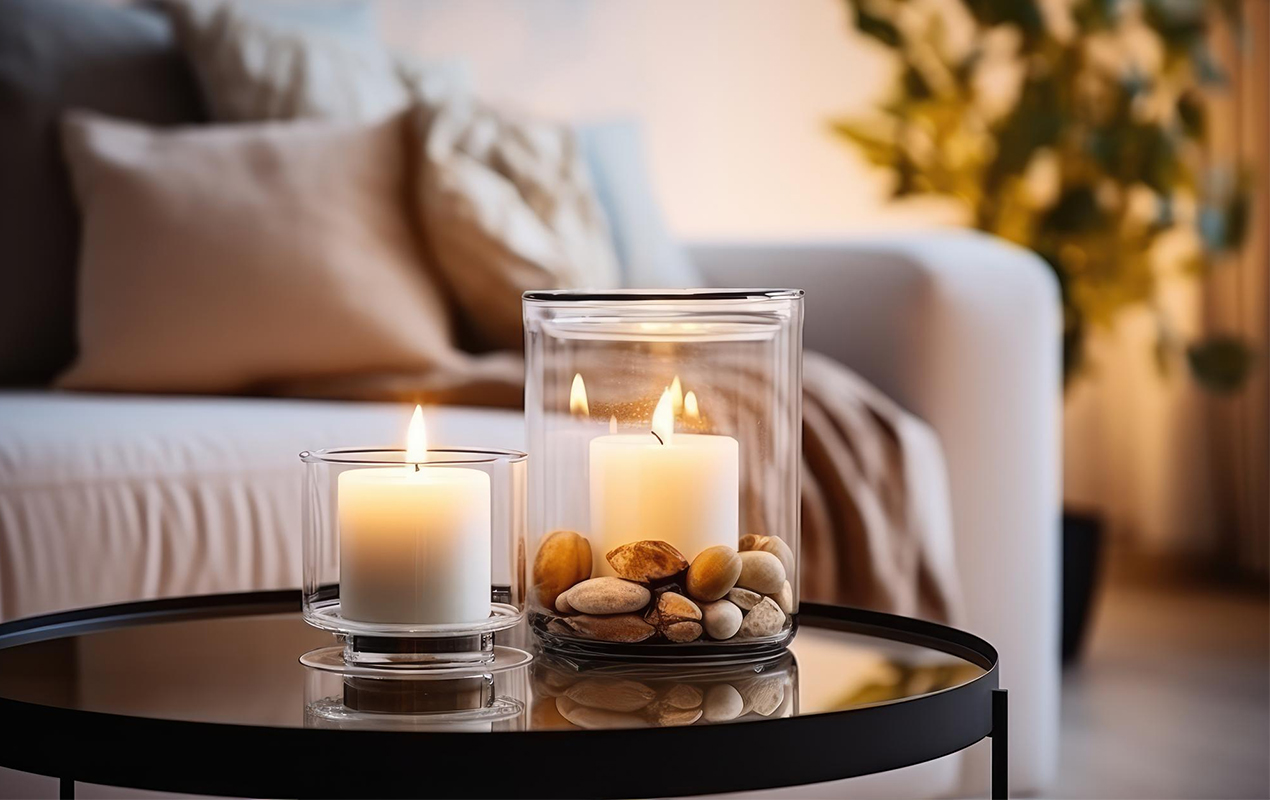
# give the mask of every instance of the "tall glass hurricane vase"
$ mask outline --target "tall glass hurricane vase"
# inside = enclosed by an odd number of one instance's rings
[[[581,657],[716,658],[759,657],[783,651],[796,630],[799,570],[802,320],[801,290],[583,291],[527,292],[524,303],[527,355],[526,416],[530,455],[529,606],[533,627],[549,649]]]

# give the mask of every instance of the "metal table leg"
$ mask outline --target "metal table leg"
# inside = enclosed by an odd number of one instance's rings
[[[991,766],[992,770],[991,785],[991,795],[994,800],[1004,800],[1008,795],[1008,691],[1004,689],[995,689],[992,694]]]

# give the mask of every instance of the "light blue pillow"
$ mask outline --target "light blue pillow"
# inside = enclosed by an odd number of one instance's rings
[[[596,187],[598,198],[608,218],[621,269],[623,286],[631,288],[680,288],[702,286],[701,275],[689,259],[685,250],[671,235],[654,197],[643,152],[639,124],[630,120],[580,125],[577,131],[582,149]]]

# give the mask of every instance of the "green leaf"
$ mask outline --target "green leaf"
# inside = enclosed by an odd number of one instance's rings
[[[1026,81],[1021,91],[1019,103],[996,127],[997,153],[985,173],[985,185],[990,192],[999,187],[1006,177],[1021,174],[1029,164],[1036,150],[1056,143],[1064,127],[1059,105],[1059,88],[1052,76],[1046,75]]]
[[[1055,205],[1047,212],[1041,221],[1042,228],[1051,232],[1067,235],[1094,231],[1104,226],[1107,221],[1097,202],[1094,190],[1091,186],[1079,185],[1064,189]]]
[[[878,126],[870,126],[865,123],[845,119],[831,122],[831,130],[836,134],[846,139],[859,148],[863,156],[871,163],[878,166],[893,167],[899,158],[899,151],[895,142],[883,131],[878,130]]]
[[[1207,389],[1219,393],[1233,393],[1244,385],[1252,368],[1254,357],[1253,351],[1243,339],[1227,335],[1217,335],[1187,346],[1187,361],[1192,373],[1198,382]]]
[[[1188,136],[1197,139],[1202,139],[1205,135],[1207,128],[1206,111],[1198,92],[1186,91],[1179,96],[1176,108],[1183,129]]]
[[[1044,18],[1037,0],[965,0],[965,5],[977,22],[981,25],[989,27],[1000,25],[1011,24],[1018,27],[1024,38],[1025,47],[1032,45],[1046,33]]]
[[[909,99],[921,101],[931,98],[933,93],[927,81],[913,65],[908,65],[903,73],[902,80],[905,94]]]
[[[1226,223],[1224,243],[1225,250],[1234,251],[1241,248],[1246,238],[1249,225],[1251,199],[1245,191],[1238,191],[1230,200],[1225,208]]]
[[[902,41],[900,31],[892,22],[882,17],[871,13],[857,3],[856,8],[855,27],[861,33],[874,39],[891,48],[898,48]]]

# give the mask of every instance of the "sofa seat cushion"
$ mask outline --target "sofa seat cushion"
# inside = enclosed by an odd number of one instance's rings
[[[0,391],[0,620],[85,606],[167,596],[298,587],[300,583],[300,450],[329,446],[380,446],[403,442],[411,408],[397,404],[234,398],[171,397]],[[429,439],[438,446],[455,445],[522,449],[523,427],[521,412],[445,407],[428,410]]]

